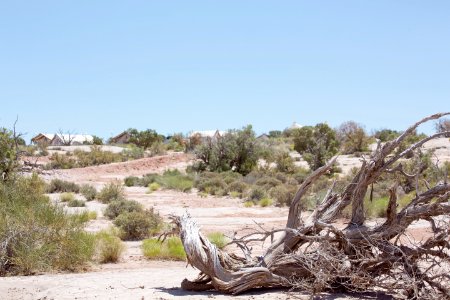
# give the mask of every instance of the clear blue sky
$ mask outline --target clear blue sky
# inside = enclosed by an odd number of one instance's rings
[[[402,129],[425,115],[450,109],[450,1],[208,1],[39,1],[0,1],[0,126],[11,127],[18,114],[18,130],[27,133],[27,139],[37,132],[55,132],[59,129],[96,134],[107,138],[129,127],[156,129],[163,134],[196,130],[238,128],[250,123],[258,133],[274,129],[283,129],[293,122],[312,125],[325,121],[334,127],[350,119],[364,124],[367,130],[382,128]],[[432,123],[421,131],[432,132]]]

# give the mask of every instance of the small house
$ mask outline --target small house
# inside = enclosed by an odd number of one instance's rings
[[[257,140],[262,140],[266,141],[264,140],[269,140],[269,138],[270,138],[268,134],[264,133],[260,135],[257,137]]]
[[[39,134],[32,138],[31,141],[33,144],[40,145],[49,145],[53,138],[54,138],[55,134],[41,133],[39,133]]]
[[[114,144],[125,144],[129,143],[129,140],[131,136],[129,132],[130,131],[125,131],[121,133],[111,138],[110,137],[109,143]]]

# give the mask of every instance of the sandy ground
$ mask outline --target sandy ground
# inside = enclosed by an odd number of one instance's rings
[[[240,296],[233,297],[216,293],[192,293],[183,291],[178,287],[184,278],[194,279],[198,272],[183,262],[157,262],[145,260],[140,250],[141,242],[126,242],[127,250],[118,264],[92,265],[86,273],[48,274],[0,278],[0,299],[172,299],[176,298],[187,299],[308,299],[307,296],[282,290],[257,291]],[[258,207],[244,208],[241,200],[225,197],[199,197],[195,192],[189,193],[162,190],[147,194],[147,189],[140,187],[126,187],[127,198],[138,201],[147,207],[155,207],[165,219],[170,214],[180,214],[187,210],[197,221],[204,232],[220,231],[228,235],[247,227],[255,227],[257,223],[268,229],[284,226],[288,212],[288,208],[268,207],[264,208]],[[87,168],[55,171],[45,176],[46,179],[59,178],[79,183],[89,183],[99,188],[109,181],[122,180],[127,176],[139,176],[152,172],[161,172],[170,168],[184,169],[193,158],[183,153],[172,153],[167,155]],[[85,210],[97,211],[98,218],[88,223],[86,231],[94,232],[110,227],[112,222],[103,217],[103,210],[107,206],[96,201],[87,202],[86,208],[66,208],[70,211]],[[439,139],[435,144],[425,146],[436,149],[440,161],[450,160],[450,144],[448,139]],[[377,295],[335,295],[323,295],[323,299],[391,299],[389,297]],[[343,169],[348,170],[360,164],[360,158],[341,156],[339,162]],[[429,233],[428,222],[419,222],[413,225],[413,236],[424,237]],[[58,194],[50,196],[55,202],[58,198]],[[339,226],[346,226],[342,222]]]
[[[190,267],[186,268],[184,263],[176,262],[154,262],[150,263],[142,263],[132,268],[128,265],[119,264],[113,265],[105,265],[101,270],[87,273],[57,274],[23,277],[23,276],[4,278],[0,279],[0,299],[22,300],[65,299],[184,299],[188,300],[195,299],[253,299],[309,299],[307,295],[296,293],[291,293],[287,290],[260,290],[237,296],[229,296],[214,292],[189,292],[179,289],[180,278],[184,276],[194,277],[197,272]],[[324,294],[322,299],[361,299],[361,295],[328,295]],[[388,297],[382,298],[373,296],[364,299],[391,299]]]

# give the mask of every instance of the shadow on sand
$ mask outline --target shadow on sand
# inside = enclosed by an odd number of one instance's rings
[[[390,295],[382,293],[370,292],[365,293],[332,293],[334,294],[323,293],[319,295],[314,296],[313,300],[324,300],[347,299],[379,300],[391,300],[395,298]],[[278,288],[280,289],[257,289],[251,290],[239,296],[249,296],[247,297],[256,296],[260,296],[270,292],[271,293],[277,293],[286,295],[286,299],[290,299],[291,297],[294,299],[311,299],[309,294],[301,292],[297,292],[287,289]],[[167,294],[178,297],[189,296],[205,296],[209,297],[213,296],[224,295],[224,294],[213,290],[209,291],[200,292],[194,291],[187,291],[182,289],[178,287],[169,288],[161,287],[156,287],[155,289]]]

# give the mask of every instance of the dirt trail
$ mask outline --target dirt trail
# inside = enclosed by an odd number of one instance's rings
[[[45,177],[50,178],[59,178],[80,183],[106,183],[117,179],[121,180],[128,176],[141,176],[145,174],[153,172],[158,173],[168,169],[177,169],[184,170],[192,159],[191,155],[184,153],[175,152],[164,155],[133,160],[124,162],[108,164],[83,168],[78,168],[63,170],[55,170]]]

